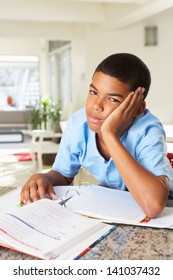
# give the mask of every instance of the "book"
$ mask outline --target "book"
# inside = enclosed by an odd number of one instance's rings
[[[63,260],[70,259],[75,259],[79,257],[81,253],[103,238],[112,231],[116,227],[101,222],[97,220],[84,217],[67,208],[59,203],[62,199],[58,200],[42,199],[30,204],[20,207],[17,206],[19,199],[20,190],[17,190],[0,197],[0,204],[1,211],[0,218],[0,245],[18,251],[22,252],[41,259],[59,259]],[[61,189],[65,192],[65,188],[57,188]],[[9,203],[11,203],[11,208],[9,204]]]

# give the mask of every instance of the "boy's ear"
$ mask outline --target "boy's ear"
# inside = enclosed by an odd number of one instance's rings
[[[146,102],[143,100],[140,105],[136,113],[135,117],[136,117],[142,113],[143,113],[146,107]]]

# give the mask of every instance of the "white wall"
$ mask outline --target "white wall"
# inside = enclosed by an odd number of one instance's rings
[[[173,38],[172,34],[173,26],[173,9],[169,11],[153,17],[145,22],[137,24],[122,30],[109,32],[93,32],[90,26],[69,27],[65,25],[63,33],[63,25],[58,30],[57,25],[49,24],[45,29],[45,26],[37,28],[29,25],[20,26],[20,29],[17,29],[15,35],[15,24],[11,32],[8,24],[5,32],[5,24],[2,32],[0,28],[0,54],[32,54],[39,55],[40,59],[41,83],[41,93],[44,94],[48,92],[47,78],[46,40],[51,40],[72,39],[72,88],[74,104],[74,108],[78,108],[84,106],[89,84],[93,73],[98,63],[107,56],[113,53],[120,52],[130,52],[136,54],[147,64],[151,71],[152,79],[152,85],[147,100],[147,107],[165,123],[173,123],[173,112],[172,108],[173,98],[172,80],[173,72],[172,68],[173,62],[173,57],[172,53],[173,47]],[[158,26],[159,38],[158,46],[152,47],[144,47],[144,26],[148,24],[155,24]]]

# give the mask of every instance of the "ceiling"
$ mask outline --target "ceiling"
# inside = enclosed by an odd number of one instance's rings
[[[83,24],[88,24],[97,30],[116,30],[146,19],[165,11],[173,7],[173,0],[75,0],[77,1],[69,0],[5,0],[0,0],[0,24],[8,22],[12,23],[15,22],[20,23],[24,22],[35,23],[56,23],[68,25]]]

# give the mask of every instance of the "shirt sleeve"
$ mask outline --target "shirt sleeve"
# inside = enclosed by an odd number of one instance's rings
[[[145,168],[157,176],[164,175],[168,177],[169,177],[169,161],[167,157],[167,150],[165,140],[165,135],[163,130],[159,127],[155,126],[156,127],[152,126],[148,128],[147,129],[143,136],[138,143],[136,149],[136,158],[139,163]]]

